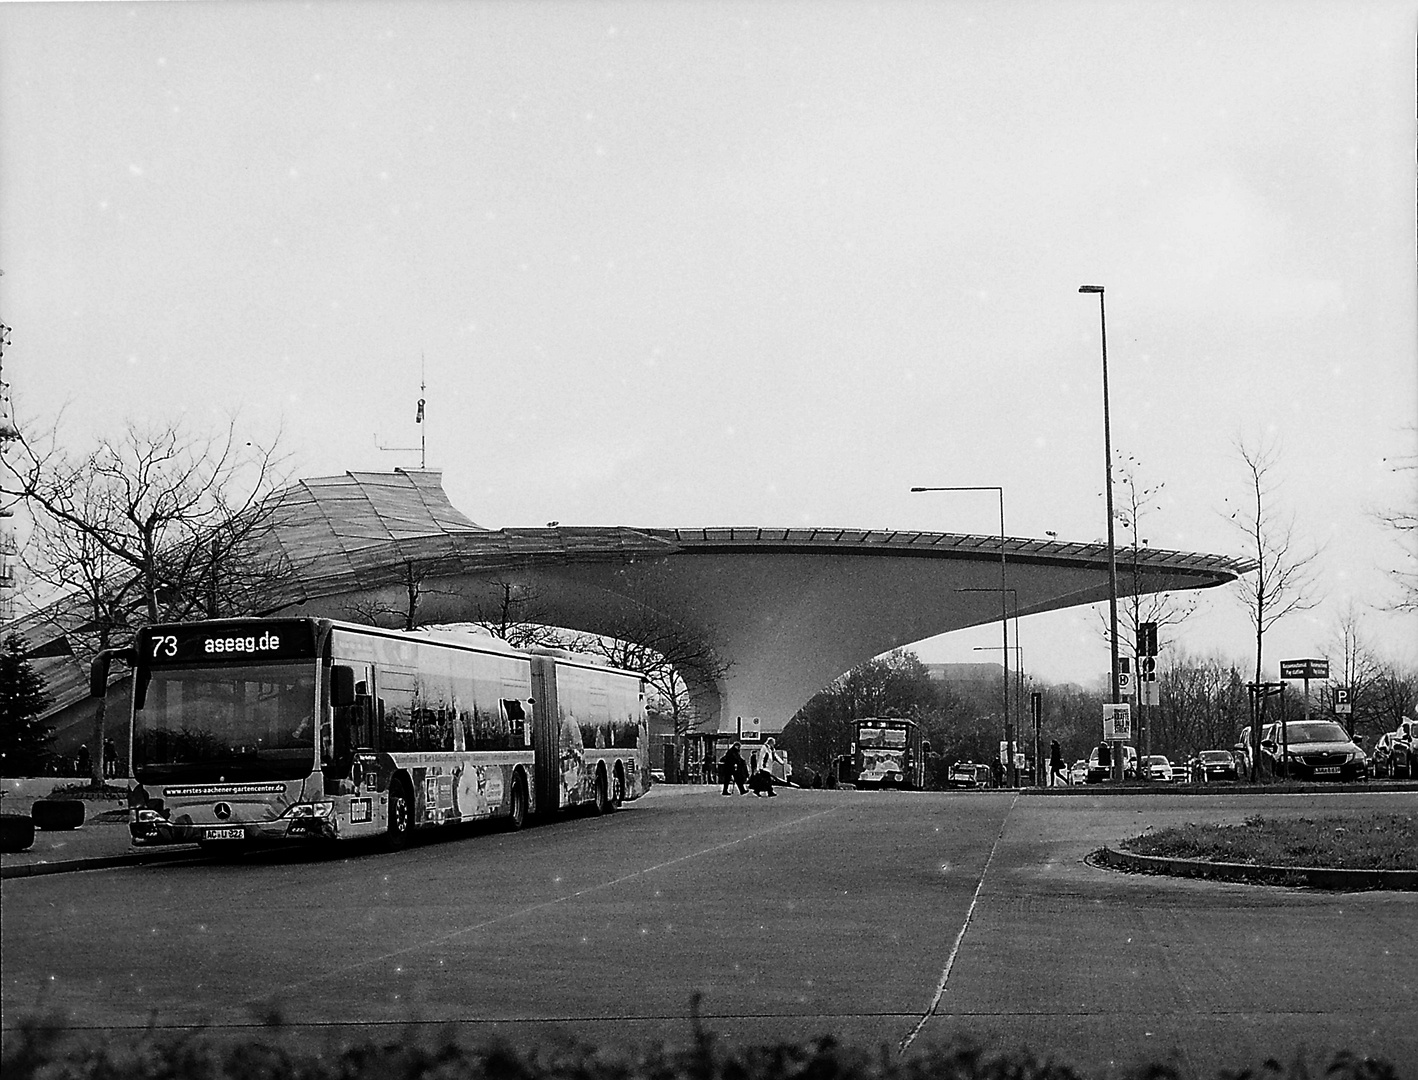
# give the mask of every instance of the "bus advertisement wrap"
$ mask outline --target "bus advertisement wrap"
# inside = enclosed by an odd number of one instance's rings
[[[649,740],[642,677],[571,653],[525,653],[491,637],[389,631],[326,620],[225,620],[143,628],[136,639],[132,719],[130,829],[135,844],[309,841],[382,836],[397,848],[417,829],[499,818],[516,829],[533,813],[584,807],[603,813],[644,793],[649,783]]]

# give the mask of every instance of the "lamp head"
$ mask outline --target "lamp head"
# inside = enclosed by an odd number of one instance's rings
[[[1079,287],[1079,293],[1096,293],[1100,294],[1104,293],[1104,286],[1098,285],[1083,285]]]

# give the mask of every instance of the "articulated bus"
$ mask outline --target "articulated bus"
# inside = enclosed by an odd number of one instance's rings
[[[304,619],[223,620],[143,627],[125,657],[133,664],[130,828],[135,844],[198,843],[209,845],[382,837],[398,848],[418,829],[499,818],[519,829],[529,817],[581,806],[601,814],[646,792],[649,782],[649,738],[641,676],[558,650],[519,651],[492,637],[390,631],[326,620]],[[106,685],[109,656],[100,656],[92,674],[95,692]]]
[[[854,773],[857,788],[875,788],[894,787],[920,790],[924,785],[925,742],[920,728],[914,720],[900,718],[866,718],[855,721]]]

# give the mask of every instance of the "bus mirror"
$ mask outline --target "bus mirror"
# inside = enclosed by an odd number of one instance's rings
[[[352,706],[356,701],[354,673],[353,668],[346,665],[333,665],[330,670],[331,677],[330,690],[330,704],[336,708]]]
[[[107,694],[111,663],[115,658],[123,661],[131,666],[136,666],[137,654],[136,647],[101,649],[91,663],[90,678],[90,696],[94,698],[103,698]]]
[[[101,698],[106,696],[111,657],[111,651],[103,650],[96,655],[91,664],[90,679],[90,696],[94,698]]]

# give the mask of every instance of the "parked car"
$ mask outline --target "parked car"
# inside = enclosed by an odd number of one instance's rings
[[[1389,775],[1402,779],[1418,779],[1418,720],[1399,720],[1398,727],[1384,736],[1388,741],[1388,757]]]
[[[1354,780],[1365,779],[1368,773],[1367,755],[1349,737],[1342,725],[1328,720],[1308,720],[1273,725],[1264,734],[1261,744],[1261,770],[1271,775],[1289,778]]]
[[[1112,779],[1111,754],[1109,765],[1100,765],[1100,747],[1093,747],[1087,762],[1086,783],[1102,782]],[[1135,748],[1126,744],[1114,744],[1114,752],[1122,752],[1124,759],[1123,779],[1134,779],[1137,775],[1137,754]]]
[[[1173,783],[1174,777],[1174,770],[1170,761],[1165,755],[1150,755],[1146,760],[1146,778],[1153,781]]]
[[[1201,751],[1193,761],[1192,776],[1194,782],[1236,781],[1240,778],[1237,760],[1231,751],[1215,749]]]
[[[1079,759],[1070,766],[1068,772],[1068,783],[1071,785],[1080,785],[1086,783],[1088,767],[1088,762],[1084,759]]]
[[[1244,776],[1249,777],[1252,772],[1252,757],[1251,726],[1243,727],[1238,740],[1233,749],[1233,755],[1236,759],[1238,769]],[[1261,731],[1261,738],[1263,744],[1275,730],[1276,724],[1272,723],[1262,726]]]

